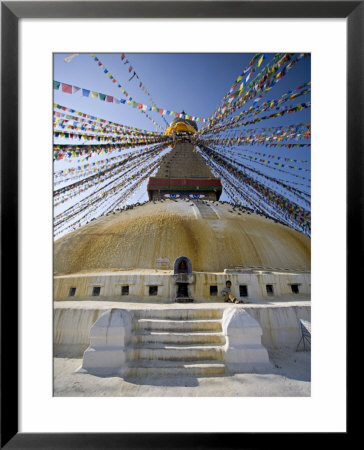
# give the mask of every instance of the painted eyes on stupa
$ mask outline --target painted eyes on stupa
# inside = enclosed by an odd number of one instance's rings
[[[171,198],[179,198],[180,196],[180,194],[176,193],[167,193],[169,194],[164,194],[164,197]]]
[[[204,198],[207,196],[205,194],[195,193],[193,194],[189,194],[189,198],[195,199]]]
[[[206,196],[205,194],[197,193],[190,193],[185,196],[191,199],[196,199],[205,198]],[[165,193],[167,194],[163,194],[163,197],[174,199],[176,198],[180,198],[184,196],[184,194],[176,193]]]

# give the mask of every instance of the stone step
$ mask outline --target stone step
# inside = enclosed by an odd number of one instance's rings
[[[186,333],[182,332],[178,333],[172,332],[138,332],[132,336],[129,342],[132,344],[164,343],[167,344],[218,344],[223,345],[226,341],[225,337],[223,333],[209,332],[202,332]]]
[[[224,310],[222,309],[185,308],[183,309],[167,309],[159,310],[161,309],[137,310],[133,311],[133,319],[149,319],[172,320],[192,320],[215,319],[221,319]]]
[[[223,350],[222,346],[175,346],[171,345],[157,346],[152,344],[141,347],[132,346],[126,350],[127,360],[130,361],[143,359],[152,361],[157,360],[180,361],[222,360],[223,356]]]
[[[220,320],[184,320],[152,319],[140,319],[138,320],[134,320],[132,327],[133,331],[145,330],[156,331],[190,332],[197,331],[213,331],[222,332],[222,325]]]
[[[188,361],[161,361],[139,360],[137,361],[130,361],[124,373],[124,377],[141,376],[169,376],[173,375],[186,376],[203,376],[224,375],[226,372],[225,364],[221,362],[217,363],[216,361],[196,361],[192,362]]]

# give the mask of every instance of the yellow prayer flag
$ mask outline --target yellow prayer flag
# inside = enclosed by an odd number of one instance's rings
[[[98,93],[93,91],[91,91],[91,94],[92,98],[98,98]]]
[[[263,54],[258,62],[257,67],[261,67],[260,66],[264,58],[264,56]]]

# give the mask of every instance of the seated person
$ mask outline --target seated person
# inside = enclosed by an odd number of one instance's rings
[[[243,303],[243,301],[240,301],[234,297],[233,296],[231,293],[231,281],[227,280],[229,281],[226,281],[226,286],[227,287],[223,288],[221,292],[224,297],[224,301],[226,302],[239,303]]]

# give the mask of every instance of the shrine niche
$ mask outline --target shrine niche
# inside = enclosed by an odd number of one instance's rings
[[[177,258],[174,264],[174,277],[176,285],[176,293],[175,302],[182,303],[193,302],[193,299],[189,291],[189,284],[193,284],[192,267],[191,261],[186,257],[182,256]]]

